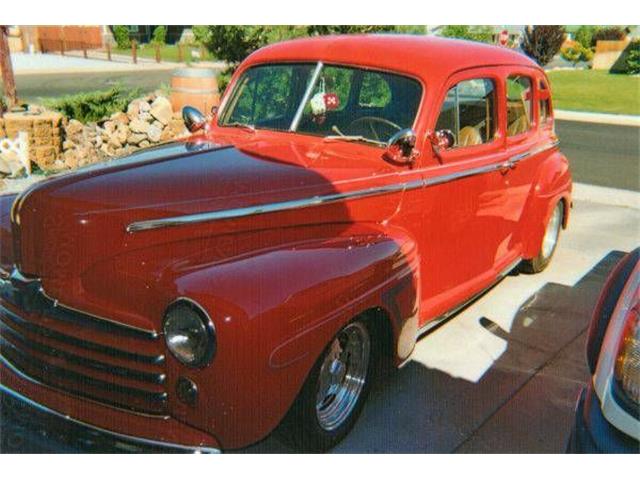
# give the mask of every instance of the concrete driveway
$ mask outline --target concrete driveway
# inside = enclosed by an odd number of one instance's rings
[[[574,407],[579,391],[589,380],[584,351],[587,329],[593,307],[608,273],[623,254],[638,246],[640,235],[640,210],[594,203],[576,201],[568,231],[564,232],[552,263],[546,271],[537,275],[516,274],[509,276],[476,302],[418,343],[411,362],[402,370],[389,372],[373,391],[355,429],[335,451],[343,453],[420,452],[447,453],[451,452],[534,453],[563,452],[574,417]],[[244,452],[285,452],[289,450],[273,435]]]

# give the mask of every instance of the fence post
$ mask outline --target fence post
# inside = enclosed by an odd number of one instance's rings
[[[65,54],[65,43],[64,39],[60,39],[60,54],[64,56]]]
[[[111,46],[109,42],[106,43],[107,53],[107,57],[108,61],[112,61],[111,54]]]
[[[137,64],[137,42],[136,40],[132,40],[132,55],[133,63],[136,64]]]
[[[86,60],[88,58],[87,47],[86,42],[83,41],[82,43],[83,47],[83,55]]]
[[[183,45],[179,43],[178,46],[178,63],[182,63],[183,61]]]
[[[159,44],[155,44],[154,46],[155,50],[155,58],[157,63],[159,63],[161,62],[160,51],[160,46]]]

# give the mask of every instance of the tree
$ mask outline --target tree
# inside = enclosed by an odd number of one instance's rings
[[[523,37],[521,41],[521,47],[523,51],[540,65],[543,66],[550,62],[553,58],[560,50],[565,38],[565,30],[563,26],[555,25],[539,25],[535,26],[526,26]]]
[[[166,42],[167,30],[166,26],[161,25],[156,27],[153,32],[153,36],[152,41],[151,43],[159,45],[164,45]]]
[[[444,37],[461,39],[487,43],[493,43],[493,32],[491,27],[479,25],[478,26],[462,25],[448,25],[439,30],[439,35]]]
[[[129,34],[129,30],[127,26],[123,25],[115,25],[113,28],[113,32],[114,38],[119,49],[125,49],[130,48],[131,44]]]
[[[211,25],[209,29],[209,33],[205,38],[205,45],[215,58],[227,62],[229,66],[218,78],[219,87],[222,91],[226,86],[232,73],[240,62],[254,51],[268,44],[294,38],[318,35],[365,33],[386,32],[394,31],[397,27],[386,25],[321,25],[299,26],[292,25],[270,26],[256,25],[252,26],[230,25]]]
[[[0,71],[1,69],[3,83],[8,106],[10,108],[17,104],[17,96],[15,83],[15,79],[12,66],[8,41],[8,26],[0,26]]]

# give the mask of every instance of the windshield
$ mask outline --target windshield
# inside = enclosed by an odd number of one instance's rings
[[[246,126],[251,128],[281,131],[291,131],[325,137],[329,139],[363,141],[382,145],[399,130],[412,127],[417,113],[422,94],[421,85],[413,79],[389,73],[341,66],[319,64],[271,64],[252,67],[243,74],[231,95],[229,103],[219,120],[220,126]]]

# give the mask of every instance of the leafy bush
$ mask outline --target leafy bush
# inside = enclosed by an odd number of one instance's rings
[[[574,66],[580,62],[589,62],[593,57],[593,52],[590,48],[585,48],[582,44],[576,41],[573,45],[566,47],[561,50],[561,54],[562,58],[574,64]]]
[[[635,75],[640,74],[640,40],[634,40],[627,48],[627,55],[625,63],[626,65],[626,73]]]
[[[608,41],[615,41],[624,40],[627,34],[625,30],[620,27],[616,26],[612,26],[599,29],[593,34],[591,46],[596,46],[599,40]]]
[[[76,94],[54,99],[45,99],[43,103],[48,108],[62,113],[69,118],[73,118],[83,123],[99,121],[107,117],[116,112],[124,111],[130,102],[139,96],[140,92],[136,90],[125,90],[118,86],[107,90]]]
[[[593,26],[589,25],[582,25],[575,31],[575,41],[579,43],[583,46],[587,48],[594,45],[592,43],[593,36],[597,29]]]
[[[560,50],[565,38],[565,30],[563,26],[555,25],[536,25],[536,26],[526,26],[521,43],[521,47],[523,51],[540,65],[543,66],[550,62],[553,58]]]
[[[153,32],[153,37],[151,43],[155,44],[162,45],[166,44],[167,29],[166,26],[161,25],[156,27]]]
[[[118,48],[123,49],[130,48],[131,42],[129,36],[129,30],[127,26],[123,25],[114,25],[113,30],[114,38],[116,42]]]
[[[462,39],[480,42],[489,43],[493,43],[493,32],[491,28],[487,26],[477,25],[479,26],[461,25],[448,25],[440,30],[439,35],[444,37]]]
[[[200,45],[206,45],[209,40],[210,32],[208,26],[204,25],[192,25],[192,30],[196,43]]]

